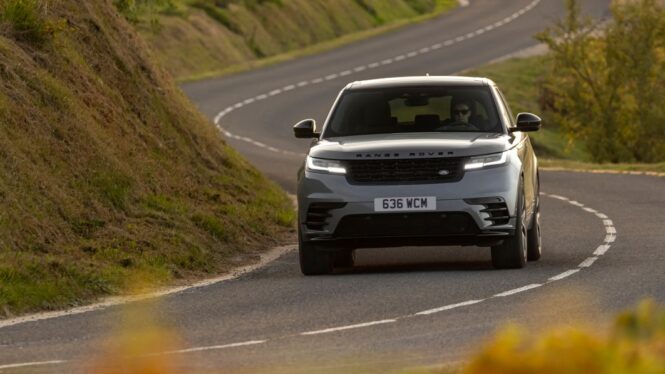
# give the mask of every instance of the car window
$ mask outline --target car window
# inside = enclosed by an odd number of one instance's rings
[[[366,90],[351,90],[343,93],[324,131],[323,138],[343,136],[404,132],[502,132],[496,106],[488,87],[482,86],[460,87],[407,87]]]

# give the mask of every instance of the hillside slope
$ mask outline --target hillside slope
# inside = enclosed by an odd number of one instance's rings
[[[222,1],[208,0],[144,0],[130,4],[127,0],[114,0],[126,16],[135,23],[162,63],[179,79],[184,79],[215,75],[261,59],[310,46],[364,30],[369,30],[426,15],[433,15],[456,6],[456,0],[231,0]]]
[[[154,285],[216,273],[250,259],[254,250],[282,241],[293,228],[293,212],[289,198],[226,145],[215,128],[186,100],[167,73],[151,61],[146,45],[109,0],[0,0],[0,204],[0,316],[79,304],[105,294],[113,294],[137,287],[137,281]]]

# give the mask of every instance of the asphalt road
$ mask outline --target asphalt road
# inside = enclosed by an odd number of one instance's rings
[[[665,255],[662,250],[665,215],[665,179],[647,176],[544,172],[542,178],[543,259],[520,270],[492,270],[488,249],[471,247],[375,249],[358,251],[358,266],[329,276],[303,277],[299,271],[296,253],[292,251],[260,269],[232,280],[163,297],[156,301],[105,308],[97,311],[0,327],[0,372],[64,372],[89,370],[90,358],[104,357],[109,336],[118,336],[124,326],[137,333],[150,321],[176,334],[174,352],[153,357],[193,372],[223,371],[318,372],[363,371],[457,362],[466,359],[474,347],[507,322],[514,321],[534,330],[561,324],[582,322],[595,328],[606,326],[612,315],[648,296],[665,303]],[[183,89],[211,119],[227,108],[242,102],[218,121],[231,136],[230,143],[288,191],[295,190],[295,173],[309,144],[292,138],[290,126],[301,118],[312,117],[322,122],[337,92],[349,81],[384,76],[453,73],[535,44],[531,36],[562,13],[562,2],[549,0],[539,2],[479,0],[435,20],[315,56],[240,75],[187,85]],[[609,1],[584,1],[584,9],[595,17],[605,17]],[[532,8],[482,34],[474,31],[499,23],[533,3]],[[105,361],[119,366],[129,361],[121,354]]]

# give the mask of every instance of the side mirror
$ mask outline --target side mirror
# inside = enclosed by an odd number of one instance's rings
[[[540,129],[542,122],[541,118],[534,114],[530,113],[518,113],[516,120],[516,127],[509,129],[509,132],[528,132],[537,131]]]
[[[296,138],[314,138],[319,136],[320,134],[315,132],[316,128],[316,121],[312,119],[306,119],[299,122],[295,125],[293,127],[294,134]]]

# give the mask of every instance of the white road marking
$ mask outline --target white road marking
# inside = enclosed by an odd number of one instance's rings
[[[281,89],[284,91],[289,91],[295,89],[295,85],[288,85],[284,87]]]
[[[469,5],[469,0],[458,0],[458,3],[460,7],[468,7]]]
[[[387,58],[389,59],[382,60],[381,63],[383,65],[385,65],[393,63],[393,59],[391,58]]]
[[[558,195],[553,194],[551,195],[550,196],[550,197],[564,201],[569,201],[569,199],[565,197]]]
[[[375,62],[373,63],[371,63],[366,66],[371,69],[371,68],[375,68],[381,65],[379,64],[381,63]]]
[[[254,340],[243,342],[233,343],[222,345],[207,346],[197,347],[179,350],[168,351],[151,354],[148,356],[159,355],[179,354],[188,353],[206,351],[213,350],[217,350],[247,346],[263,344],[269,340]]]
[[[613,243],[616,239],[616,235],[607,235],[604,240],[605,243]]]
[[[246,105],[253,103],[255,100],[255,98],[250,98],[245,100],[242,102]]]
[[[396,62],[404,60],[407,57],[404,55],[399,55],[395,57],[394,56],[394,61]]]
[[[598,213],[595,215],[599,218],[603,219],[607,219],[608,217],[608,216],[602,213]]]
[[[255,97],[257,98],[255,99],[259,100],[263,100],[267,98],[269,96],[265,94],[261,94]]]
[[[302,81],[298,83],[297,84],[298,87],[303,87],[308,85],[310,83],[307,81]]]
[[[418,52],[414,51],[410,52],[407,55],[407,57],[411,58],[414,57],[418,55]]]
[[[563,279],[580,271],[579,267],[578,269],[574,269],[568,270],[564,272],[549,278],[548,280],[551,281],[557,281]]]
[[[274,96],[279,94],[283,91],[280,89],[276,89],[272,91],[269,94],[269,96]]]
[[[63,364],[69,362],[65,360],[53,360],[51,361],[31,362],[21,363],[2,365],[0,365],[0,370],[7,369],[35,366],[52,365]]]
[[[428,47],[424,47],[419,50],[420,53],[425,54],[429,52],[430,52],[431,49]]]
[[[478,300],[471,300],[454,304],[444,306],[436,308],[415,313],[414,315],[416,316],[421,315],[429,315],[456,308],[475,304],[485,301],[485,299],[482,299]]]
[[[582,204],[576,201],[572,200],[567,202],[571,203],[570,204],[580,207],[584,207],[584,204]]]
[[[387,319],[385,320],[375,321],[357,324],[337,327],[313,331],[303,332],[299,335],[315,335],[329,333],[346,330],[367,327],[376,325],[393,323],[397,322],[397,319]]]
[[[323,82],[323,78],[317,78],[315,79],[314,79],[310,82],[313,84],[317,84]]]
[[[346,70],[341,72],[340,71],[339,76],[347,76],[352,74],[352,71],[348,70]]]
[[[591,266],[598,258],[599,257],[591,256],[578,265],[578,267],[585,268],[587,268]]]
[[[604,225],[607,226],[613,226],[613,221],[609,219],[604,219],[606,220],[603,220]]]
[[[325,80],[332,80],[337,78],[338,76],[339,75],[335,73],[333,74],[332,74],[325,76]]]
[[[597,211],[596,210],[588,207],[586,207],[582,209],[585,211],[593,214],[595,214]]]
[[[354,67],[354,72],[361,72],[367,69],[367,67],[365,66],[359,66],[355,68]]]
[[[601,256],[605,254],[609,249],[610,247],[610,245],[604,244],[603,245],[599,245],[595,251],[594,250],[593,255],[597,256]]]
[[[611,226],[606,226],[606,232],[609,234],[616,234],[616,230],[615,227]]]
[[[532,289],[542,286],[542,284],[530,284],[525,286],[495,294],[494,297],[503,297],[526,291]]]

